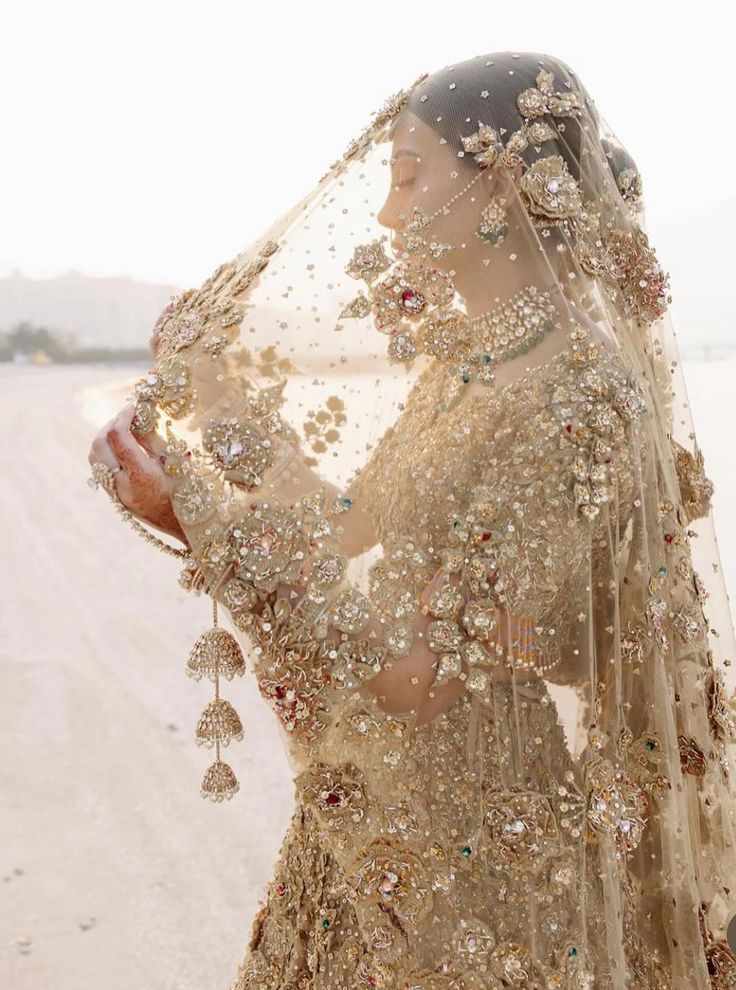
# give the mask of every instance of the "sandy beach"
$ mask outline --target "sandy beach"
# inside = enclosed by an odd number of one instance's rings
[[[87,454],[93,433],[124,404],[132,382],[145,370],[83,367],[1,367],[0,373],[6,458],[2,479],[2,520],[5,554],[0,681],[4,751],[0,813],[0,987],[11,990],[228,990],[245,950],[249,929],[291,815],[294,788],[274,717],[260,697],[252,674],[223,686],[223,695],[232,698],[243,720],[246,738],[226,751],[242,786],[232,802],[215,805],[201,798],[198,787],[212,753],[196,746],[192,735],[201,709],[213,694],[211,682],[192,682],[183,671],[194,638],[211,625],[208,601],[178,587],[179,562],[150,546],[116,513],[106,493],[89,488]]]
[[[0,987],[18,990],[229,990],[292,812],[293,786],[275,719],[259,695],[252,674],[222,687],[243,718],[246,737],[225,751],[242,787],[232,802],[215,805],[200,798],[199,783],[212,754],[194,745],[195,720],[212,693],[212,684],[187,679],[183,667],[193,641],[211,624],[208,599],[186,593],[178,584],[179,562],[153,549],[118,516],[105,493],[89,488],[87,454],[93,433],[121,407],[142,368],[0,366],[5,462],[2,478],[2,537],[6,555],[0,662],[0,699],[4,748],[0,813]],[[725,416],[736,363],[693,363],[685,367],[698,434],[716,490],[714,513],[728,583],[736,587],[736,459]]]

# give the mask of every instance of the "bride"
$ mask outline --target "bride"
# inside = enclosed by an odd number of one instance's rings
[[[736,987],[736,960],[725,933],[736,906],[735,724],[725,678],[735,644],[710,507],[712,488],[697,447],[669,310],[670,286],[645,233],[641,175],[574,72],[558,58],[502,51],[445,67],[392,96],[308,195],[257,241],[166,307],[152,333],[153,369],[135,384],[129,405],[96,435],[89,454],[94,479],[149,541],[182,558],[182,586],[212,599],[213,623],[193,647],[186,672],[214,680],[215,692],[197,724],[196,740],[216,750],[201,787],[204,797],[230,799],[240,787],[220,748],[244,737],[236,707],[219,692],[248,662],[281,727],[296,786],[295,811],[232,990],[396,990],[720,990]],[[178,540],[180,547],[161,541],[143,523]],[[233,632],[218,624],[223,609]]]

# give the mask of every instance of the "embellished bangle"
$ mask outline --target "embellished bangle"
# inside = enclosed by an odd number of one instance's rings
[[[191,554],[190,550],[171,546],[148,531],[122,502],[117,491],[114,478],[115,473],[107,464],[97,462],[92,465],[92,474],[88,481],[90,487],[97,489],[100,485],[106,491],[122,516],[127,519],[134,528],[149,542],[168,554],[180,558],[188,558]]]

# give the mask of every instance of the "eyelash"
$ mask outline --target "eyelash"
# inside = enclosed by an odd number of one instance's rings
[[[412,184],[415,180],[414,176],[400,181],[395,181],[393,184],[395,188],[398,188]]]

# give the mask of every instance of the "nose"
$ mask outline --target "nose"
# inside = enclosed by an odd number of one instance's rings
[[[394,204],[395,196],[393,188],[389,193],[383,205],[375,217],[381,226],[398,231],[403,229],[406,223],[406,215],[404,211],[396,208]]]
[[[396,214],[389,207],[390,196],[381,208],[377,214],[377,221],[382,226],[391,229],[398,228],[396,220]]]
[[[399,234],[403,231],[406,223],[406,217],[404,211],[391,211],[384,206],[377,215],[377,219],[380,225]],[[393,236],[392,241],[401,241],[401,237]]]

